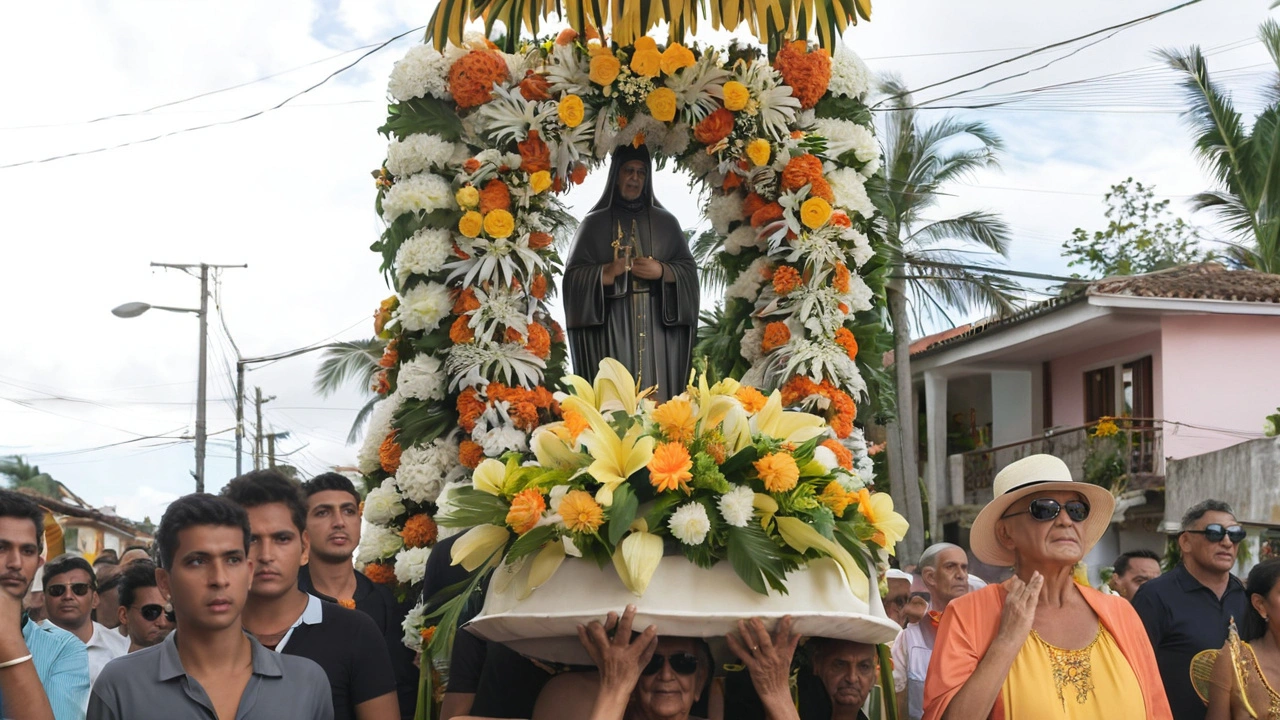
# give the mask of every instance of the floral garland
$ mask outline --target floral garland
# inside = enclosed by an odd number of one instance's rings
[[[375,331],[388,344],[374,389],[386,397],[374,408],[358,462],[369,490],[357,563],[371,579],[398,587],[404,598],[416,592],[430,548],[441,536],[460,531],[459,517],[501,529],[506,542],[519,542],[557,513],[564,520],[564,498],[548,494],[573,483],[511,480],[526,463],[546,468],[549,439],[576,427],[581,437],[604,436],[604,428],[577,427],[588,414],[564,408],[585,402],[581,380],[569,396],[559,392],[566,362],[564,334],[545,307],[561,263],[556,248],[573,222],[559,198],[622,144],[647,145],[658,159],[673,159],[710,193],[705,212],[724,248],[718,257],[730,279],[727,314],[749,368],[743,381],[772,391],[766,401],[813,413],[827,439],[786,449],[797,467],[823,466],[826,485],[799,483],[816,510],[870,513],[882,496],[865,494],[872,468],[855,415],[876,362],[856,362],[882,328],[864,318],[882,296],[874,248],[876,210],[867,187],[878,171],[880,154],[864,103],[870,73],[853,52],[839,47],[833,57],[802,42],[786,43],[771,64],[753,48],[703,49],[641,38],[629,47],[612,47],[597,35],[566,32],[508,55],[476,33],[441,53],[423,44],[396,63],[387,89],[393,101],[383,132],[390,140],[384,165],[376,172],[377,208],[388,227],[373,247],[395,292],[375,313]],[[704,511],[710,526],[747,517],[745,490],[718,500],[679,504],[649,526],[648,534],[694,539]],[[684,460],[661,427],[678,407],[667,405],[634,412],[632,422],[658,444],[649,477],[679,477]],[[518,492],[489,495],[506,502],[502,523],[481,522],[470,508],[486,478]],[[711,473],[705,459],[729,463],[702,434],[683,445],[694,475]],[[406,644],[417,650],[433,625],[420,605],[405,622]],[[745,401],[732,394],[749,419],[762,410],[765,396],[744,386]],[[590,499],[611,519],[614,497],[597,489]],[[752,434],[754,451],[787,443],[786,438]],[[838,475],[844,503],[818,498]],[[594,510],[574,494],[578,517],[594,518]],[[685,401],[697,408],[709,389],[692,391]],[[683,493],[687,481],[663,488],[662,493]],[[452,518],[453,528],[435,525],[441,514]],[[433,642],[447,643],[452,633],[440,632]]]

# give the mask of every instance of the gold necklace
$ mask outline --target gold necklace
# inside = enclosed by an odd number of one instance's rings
[[[1094,689],[1091,671],[1091,651],[1098,641],[1098,635],[1085,647],[1077,650],[1068,650],[1056,647],[1043,639],[1036,631],[1032,629],[1032,634],[1046,649],[1049,656],[1057,696],[1065,711],[1064,687],[1070,685],[1075,688],[1076,702],[1082,705],[1088,701],[1088,696]]]

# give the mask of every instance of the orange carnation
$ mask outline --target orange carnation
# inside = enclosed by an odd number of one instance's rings
[[[550,99],[550,85],[548,81],[545,77],[530,70],[528,70],[525,77],[519,82],[520,93],[525,100],[532,101],[544,101]]]
[[[827,49],[819,49],[810,53],[806,41],[799,40],[784,45],[775,58],[773,64],[782,76],[784,83],[791,87],[793,96],[797,98],[804,109],[813,108],[827,91],[831,76],[831,60]]]
[[[488,181],[480,193],[480,203],[479,210],[481,214],[486,215],[494,210],[502,210],[511,211],[511,199],[508,187],[500,180],[495,178]]]
[[[856,339],[851,331],[847,328],[841,327],[835,332],[835,342],[843,347],[851,360],[856,359],[859,348]]]
[[[399,468],[402,452],[402,448],[397,442],[395,433],[393,432],[387,436],[381,444],[379,450],[379,459],[382,469],[389,474],[394,475]]]
[[[389,564],[378,562],[367,564],[363,571],[366,577],[376,584],[394,586],[398,583],[393,567]]]
[[[797,190],[807,185],[813,185],[815,180],[822,180],[823,165],[821,160],[812,154],[803,154],[789,160],[782,174],[781,185],[782,190],[787,191]]]
[[[829,222],[832,226],[844,228],[852,227],[852,223],[847,213],[841,210],[837,210],[833,212]]]
[[[472,342],[475,338],[474,332],[469,325],[469,318],[466,316],[459,316],[453,323],[450,328],[449,335],[451,341],[455,344],[464,344]]]
[[[722,107],[711,113],[694,127],[694,136],[697,141],[708,146],[712,146],[724,139],[732,132],[734,125],[734,113]]]
[[[400,534],[406,547],[411,548],[426,547],[435,542],[438,534],[438,527],[435,521],[425,513],[420,513],[409,518]]]
[[[650,472],[650,482],[660,492],[682,489],[688,495],[691,491],[687,483],[691,477],[692,462],[688,451],[683,444],[676,442],[668,442],[657,446],[647,466]]]
[[[537,524],[546,508],[546,503],[540,491],[532,487],[518,492],[512,499],[511,505],[506,518],[506,522],[517,534],[522,535],[533,529]]]
[[[550,246],[553,242],[553,238],[550,234],[542,232],[534,232],[530,234],[528,242],[530,249],[537,250],[543,249]]]
[[[476,468],[484,458],[484,452],[480,445],[469,439],[463,439],[459,445],[459,461],[461,465],[470,469]]]
[[[768,399],[756,388],[749,386],[741,386],[736,394],[737,398],[748,413],[754,413],[763,408]]]
[[[476,158],[470,158],[464,162],[463,167],[464,171],[470,174],[472,174],[478,171],[480,167],[480,161]]]
[[[802,282],[801,274],[793,266],[781,265],[775,272],[773,280],[773,286],[776,293],[780,296],[786,296],[800,286]]]
[[[809,193],[813,197],[819,197],[830,203],[834,203],[834,193],[828,182],[823,177],[817,177],[812,180]]]
[[[791,340],[791,333],[785,322],[771,322],[765,327],[762,343],[762,348],[763,352],[767,353],[785,345]]]
[[[532,129],[524,141],[516,143],[522,160],[521,169],[530,174],[540,171],[551,169],[549,149],[545,142],[540,139],[538,131]]]
[[[498,53],[487,50],[474,50],[455,62],[449,71],[449,89],[458,108],[463,109],[472,108],[490,101],[494,85],[508,78],[508,68],[506,62]]]
[[[754,192],[750,192],[743,201],[742,208],[742,212],[744,216],[749,218],[757,211],[765,207],[769,203],[761,196]]]
[[[531,402],[517,402],[509,404],[508,414],[516,428],[527,431],[531,431],[537,428],[539,421],[537,408]]]
[[[750,224],[754,229],[780,219],[783,217],[783,210],[780,204],[776,202],[771,202],[755,212],[750,217]]]
[[[843,262],[837,262],[832,283],[835,290],[840,293],[844,294],[849,292],[851,276],[849,269]]]
[[[549,331],[542,325],[536,322],[530,324],[528,328],[528,334],[525,349],[540,358],[545,360],[549,357],[551,341]],[[545,291],[545,279],[543,279],[543,286]],[[542,280],[543,276],[540,275],[537,277]]]
[[[452,310],[453,313],[459,315],[479,309],[480,305],[473,288],[468,287],[459,292],[455,298],[454,304]]]
[[[785,383],[781,391],[781,401],[784,406],[790,406],[812,395],[820,394],[818,386],[806,376],[798,375],[793,377]]]
[[[459,416],[459,425],[468,434],[474,430],[476,423],[486,408],[486,403],[482,400],[474,387],[469,387],[461,392],[456,403]]]
[[[547,281],[545,275],[538,273],[534,278],[530,285],[529,294],[537,299],[541,300],[545,299],[547,291]]]
[[[842,444],[834,439],[829,438],[820,443],[820,445],[832,451],[836,457],[838,465],[847,470],[852,470],[853,466],[853,456],[851,451]]]
[[[585,180],[587,173],[587,166],[582,163],[577,163],[572,167],[570,178],[574,184],[581,184]]]
[[[769,453],[753,463],[759,477],[767,491],[777,493],[789,491],[795,487],[799,478],[799,469],[793,456],[785,452]]]

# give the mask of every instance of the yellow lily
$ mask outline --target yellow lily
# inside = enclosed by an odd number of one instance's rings
[[[572,445],[566,441],[567,431],[563,430],[564,422],[557,422],[541,426],[533,433],[530,443],[538,463],[544,468],[560,470],[574,470],[584,465],[585,457],[575,449],[576,442]]]
[[[753,508],[761,513],[761,527],[767,529],[769,523],[780,508],[777,502],[771,495],[763,493],[754,493]]]
[[[752,443],[752,438],[750,418],[741,404],[735,400],[732,406],[726,412],[722,422],[722,433],[724,437],[727,451],[730,456],[738,452]]]
[[[644,521],[639,521],[639,529],[633,530],[620,544],[612,557],[615,569],[626,587],[637,596],[643,595],[663,555],[663,543],[660,537],[648,532]]]
[[[593,460],[587,471],[602,485],[596,493],[596,501],[606,507],[612,504],[613,490],[646,465],[652,457],[655,441],[653,437],[642,436],[643,429],[639,423],[633,424],[624,438],[620,439],[598,410],[579,397],[572,396],[565,399],[561,406],[580,414],[587,420],[590,428],[582,433],[580,440]]]
[[[640,400],[649,393],[639,391],[638,381],[632,378],[628,370],[618,361],[612,358],[604,358],[599,365],[599,370],[592,384],[580,376],[570,374],[565,376],[565,381],[572,387],[573,395],[583,400],[599,411],[611,411],[622,410],[629,415],[635,415]]]
[[[825,423],[821,418],[809,413],[783,410],[781,400],[781,393],[775,390],[769,397],[765,405],[752,419],[755,431],[770,437],[789,443],[801,444],[826,432]]]
[[[489,458],[482,461],[473,472],[473,485],[474,489],[497,496],[501,496],[506,478],[506,465],[497,459]]]
[[[857,499],[858,510],[878,532],[870,540],[884,548],[890,555],[894,554],[894,545],[903,539],[908,529],[908,522],[902,515],[895,512],[892,498],[887,492],[871,493],[865,487],[859,491]]]
[[[775,518],[779,534],[788,545],[800,552],[806,552],[811,548],[817,548],[835,560],[844,571],[845,577],[851,591],[864,602],[868,600],[868,579],[851,554],[837,542],[827,538],[802,520],[796,517],[780,516]]]
[[[560,541],[553,541],[546,543],[534,558],[528,572],[525,588],[519,598],[523,600],[539,587],[546,583],[556,572],[566,557],[565,545]]]
[[[733,407],[741,407],[734,394],[715,393],[714,389],[708,387],[705,374],[699,377],[697,390],[698,410],[696,425],[700,433],[704,433],[721,423]],[[715,386],[719,389],[724,385],[723,381]]]
[[[485,524],[474,527],[456,541],[451,550],[451,565],[461,565],[469,572],[473,572],[505,545],[511,534],[506,527]]]

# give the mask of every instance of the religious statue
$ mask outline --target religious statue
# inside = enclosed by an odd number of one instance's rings
[[[594,378],[601,359],[612,356],[640,380],[642,389],[656,386],[658,398],[667,399],[682,392],[689,378],[698,318],[700,295],[697,268],[678,220],[654,198],[651,183],[651,162],[647,148],[627,145],[614,152],[604,195],[581,222],[571,248],[565,270],[563,293],[565,300],[568,340],[575,374]]]

